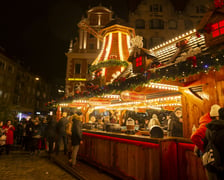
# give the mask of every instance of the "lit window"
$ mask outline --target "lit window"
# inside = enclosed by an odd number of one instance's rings
[[[138,57],[136,59],[136,67],[143,65],[142,64],[142,56]]]
[[[224,20],[221,21],[214,24],[213,23],[211,27],[212,29],[212,37],[215,38],[216,37],[224,34]]]

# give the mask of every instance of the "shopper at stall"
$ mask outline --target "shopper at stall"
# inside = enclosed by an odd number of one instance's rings
[[[150,120],[148,124],[148,129],[150,130],[152,126],[156,125],[161,126],[157,115],[155,114],[153,114],[151,119]]]
[[[51,158],[51,154],[53,153],[55,141],[56,133],[56,125],[57,123],[56,119],[56,115],[52,115],[54,116],[49,116],[47,117],[48,123],[48,124],[45,130],[46,131],[45,133],[46,135],[46,139],[48,143],[48,156],[49,160]]]
[[[40,153],[41,145],[41,126],[40,121],[36,120],[34,123],[33,127],[32,136],[32,141],[31,154],[34,154],[36,151],[38,155]]]
[[[206,172],[208,179],[209,180],[214,180],[212,179],[219,180],[223,180],[224,178],[224,153],[223,155],[224,149],[224,145],[223,141],[224,137],[224,108],[219,108],[218,115],[219,115],[219,119],[217,115],[215,119],[214,117],[211,122],[209,122],[206,126],[207,128],[204,141],[204,147],[205,149],[208,144],[209,143],[213,143],[220,156],[221,157],[217,156],[215,157],[216,163],[215,169],[213,166],[212,168],[206,167]],[[220,164],[217,163],[220,162]]]
[[[170,126],[169,131],[170,129],[170,135],[174,137],[183,137],[183,124],[182,113],[182,109],[181,107],[177,107],[174,111],[175,112],[171,113],[171,117]]]
[[[72,143],[71,139],[72,131],[73,117],[74,113],[70,115],[68,119],[68,122],[66,126],[66,132],[67,138],[68,144],[67,142],[68,155],[69,159],[71,159],[72,149]]]
[[[9,154],[11,146],[13,145],[14,135],[15,127],[12,125],[10,119],[9,121],[8,119],[7,124],[5,124],[2,128],[4,131],[5,129],[6,141],[6,146],[5,144],[6,150],[6,154]]]
[[[73,117],[72,132],[72,159],[68,161],[70,161],[72,165],[72,167],[75,167],[76,163],[77,154],[79,149],[80,144],[83,144],[82,137],[81,123],[81,119],[79,115],[75,114]]]
[[[64,154],[67,154],[67,143],[66,128],[67,122],[68,124],[67,113],[65,112],[63,112],[63,116],[58,122],[56,128],[57,133],[56,148],[56,154],[60,153],[59,152],[61,142],[63,139],[64,150]]]
[[[202,116],[199,120],[199,127],[191,136],[191,140],[195,145],[194,151],[195,155],[200,156],[204,151],[204,142],[206,130],[207,129],[206,124],[207,124],[213,120],[211,119],[216,119],[219,115],[219,113],[218,112],[221,107],[219,105],[215,104],[211,106],[210,112],[209,112]]]

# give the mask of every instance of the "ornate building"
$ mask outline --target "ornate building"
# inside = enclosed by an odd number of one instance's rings
[[[185,33],[190,30],[196,28],[205,13],[208,9],[211,4],[211,0],[188,0],[183,2],[178,0],[178,2],[171,0],[142,0],[142,1],[133,12],[130,12],[129,17],[129,22],[131,26],[135,28],[137,35],[143,36],[144,40],[144,48],[151,48],[168,40],[183,33]]]
[[[82,19],[78,24],[79,30],[79,38],[74,42],[76,43],[71,42],[70,48],[68,53],[66,53],[67,59],[66,83],[65,94],[68,96],[74,95],[74,91],[80,90],[84,84],[83,82],[90,79],[90,74],[88,70],[91,64],[96,57],[99,53],[102,46],[102,38],[99,32],[105,25],[109,23],[112,19],[113,12],[105,7],[100,6],[91,8],[87,12],[87,17]]]

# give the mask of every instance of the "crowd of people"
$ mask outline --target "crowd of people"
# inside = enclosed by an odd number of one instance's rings
[[[56,115],[48,116],[44,118],[37,117],[28,119],[22,119],[21,121],[15,120],[12,126],[12,123],[10,119],[6,123],[0,122],[0,135],[2,144],[0,144],[1,149],[3,146],[7,154],[9,154],[12,144],[17,145],[26,151],[27,151],[32,155],[38,155],[42,150],[47,152],[50,159],[53,153],[57,155],[61,149],[60,143],[63,142],[64,148],[63,146],[64,154],[69,157],[69,161],[73,167],[76,165],[76,158],[80,143],[82,144],[81,116],[76,113],[70,113],[68,117],[66,112],[64,112],[61,118],[57,122]]]

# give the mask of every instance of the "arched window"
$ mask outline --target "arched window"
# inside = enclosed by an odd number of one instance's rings
[[[185,29],[188,30],[193,29],[193,24],[191,20],[186,20],[184,21],[185,25]]]
[[[162,12],[162,6],[159,4],[154,4],[150,5],[150,12]]]
[[[164,21],[160,19],[154,19],[150,20],[149,25],[151,30],[152,29],[164,29]]]
[[[141,19],[137,19],[135,23],[136,30],[137,29],[145,29],[145,20]]]
[[[168,24],[168,28],[171,29],[177,29],[177,22],[174,20],[169,20]]]

